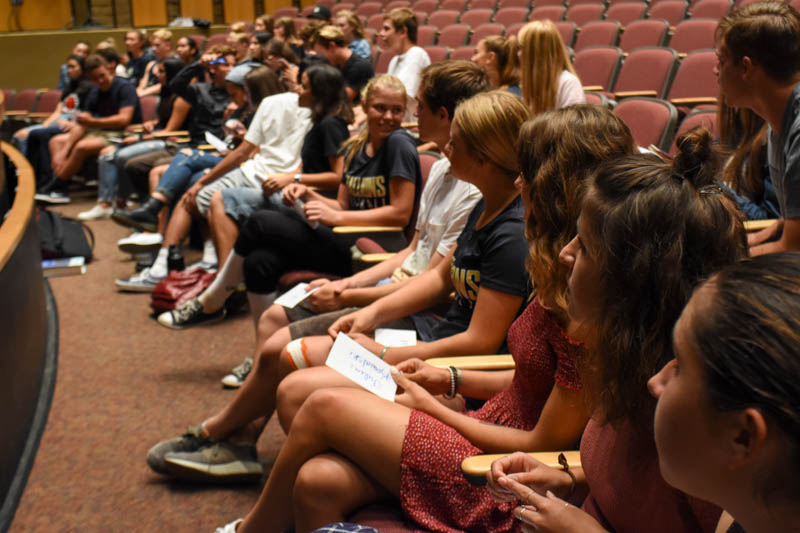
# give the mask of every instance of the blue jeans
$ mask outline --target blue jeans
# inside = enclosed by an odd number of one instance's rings
[[[167,144],[161,140],[148,140],[121,147],[109,154],[101,155],[98,159],[98,201],[111,203],[117,197],[119,178],[127,161],[134,157],[157,151],[163,150]]]
[[[201,178],[206,169],[214,168],[224,157],[193,149],[190,155],[186,155],[182,150],[176,154],[167,170],[161,178],[155,190],[165,196],[172,202],[176,200],[194,183]]]
[[[49,126],[35,129],[30,131],[27,141],[25,156],[31,164],[35,174],[37,187],[48,183],[53,179],[49,146],[49,139],[63,132],[58,126]]]

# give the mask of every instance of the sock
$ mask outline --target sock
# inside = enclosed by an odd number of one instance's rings
[[[198,298],[203,307],[204,313],[213,313],[222,307],[225,301],[243,279],[243,270],[244,256],[238,255],[235,251],[231,251],[228,257],[212,283]]]
[[[274,291],[267,294],[263,294],[253,293],[248,291],[247,296],[251,314],[254,324],[256,335],[258,338],[258,326],[259,320],[264,311],[271,306],[277,295],[277,291]]]
[[[218,265],[218,260],[213,242],[210,238],[204,242],[203,255],[201,261],[208,265]]]
[[[167,268],[167,263],[168,247],[162,247],[159,251],[153,264],[150,268],[150,274],[154,277],[166,277],[168,273]]]

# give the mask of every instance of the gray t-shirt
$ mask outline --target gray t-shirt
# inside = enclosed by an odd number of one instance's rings
[[[770,127],[768,141],[768,158],[770,177],[776,189],[781,215],[785,219],[800,217],[800,82],[794,88],[786,107],[783,118],[780,134],[776,136]]]

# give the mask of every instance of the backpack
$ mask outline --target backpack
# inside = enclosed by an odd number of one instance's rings
[[[63,216],[58,213],[41,208],[37,208],[36,217],[39,233],[40,245],[43,259],[52,259],[82,256],[88,263],[92,258],[95,239],[92,231],[87,225],[78,220]]]

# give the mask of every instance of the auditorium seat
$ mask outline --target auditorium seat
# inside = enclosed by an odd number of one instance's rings
[[[688,8],[688,3],[684,0],[661,0],[650,7],[648,14],[649,18],[659,18],[667,20],[671,26],[675,26],[685,18]]]
[[[526,21],[529,9],[525,7],[501,7],[494,15],[493,22],[507,26],[517,22]]]
[[[336,15],[338,12],[346,10],[352,11],[355,10],[355,4],[351,3],[336,3],[331,9],[332,15]],[[402,1],[404,0],[397,0]]]
[[[364,2],[356,8],[355,12],[360,18],[364,19],[377,13],[381,13],[383,10],[383,5],[378,2]]]
[[[411,4],[410,0],[392,0],[385,5],[384,10],[384,14],[395,9],[400,8],[406,7],[410,8]]]
[[[436,11],[438,4],[437,0],[418,0],[412,5],[412,9],[416,12],[423,12],[429,15]]]
[[[501,24],[493,23],[486,23],[474,28],[469,38],[468,44],[475,45],[483,38],[491,36],[502,36],[506,27]]]
[[[437,32],[437,27],[430,25],[423,25],[418,27],[417,34],[417,44],[420,46],[427,46],[436,44]]]
[[[210,48],[217,45],[223,45],[227,44],[227,34],[222,33],[216,34],[209,36],[206,43],[206,48]]]
[[[640,96],[644,90],[648,92],[644,95],[663,98],[669,89],[678,63],[677,53],[670,48],[652,47],[643,47],[635,50],[630,53],[621,66],[617,79],[613,87],[613,91],[617,97],[622,98],[629,96],[633,92]]]
[[[156,116],[156,110],[158,103],[158,96],[154,95],[149,95],[140,98],[140,104],[143,121],[153,120]]]
[[[283,7],[276,9],[272,16],[276,19],[284,17],[294,17],[298,16],[298,12],[297,8],[293,7]]]
[[[615,21],[593,21],[583,26],[577,37],[574,48],[576,52],[589,46],[615,46],[618,44],[621,25]]]
[[[689,19],[682,22],[676,26],[669,44],[669,46],[675,50],[680,54],[686,54],[694,50],[707,49],[715,47],[715,32],[718,24],[718,20],[712,19]]]
[[[625,28],[626,33],[628,30],[628,25],[635,20],[644,18],[647,7],[646,2],[632,1],[618,3],[609,5],[605,13],[605,19],[619,21]],[[622,34],[624,39],[625,33]]]
[[[452,24],[440,29],[437,43],[438,45],[453,48],[460,46],[465,45],[469,36],[470,28],[467,24]]]
[[[731,0],[701,0],[691,6],[690,10],[691,18],[710,18],[719,19],[727,15],[732,10],[732,4]]]
[[[717,63],[716,51],[712,50],[697,50],[689,53],[680,63],[667,97],[673,104],[683,106],[690,106],[702,103],[714,103],[719,92],[717,80],[714,69]]]
[[[646,46],[664,46],[668,37],[669,27],[667,21],[660,19],[648,19],[644,20],[635,20],[627,25],[620,39],[619,45],[623,52],[628,53],[638,48]]]
[[[428,46],[425,46],[424,49],[427,53],[432,63],[435,63],[447,59],[450,50],[446,46],[436,45],[432,45]]]
[[[387,49],[381,49],[380,54],[378,55],[375,67],[375,74],[383,74],[387,72],[389,64],[391,60],[396,54],[394,51]]]
[[[51,90],[42,91],[40,94],[34,110],[37,113],[44,113],[51,114],[56,108],[61,98],[61,91],[57,89],[49,89]]]
[[[497,6],[497,0],[473,0],[469,3],[471,8],[480,9],[488,9],[495,10]]]
[[[532,2],[528,0],[498,0],[498,8],[517,7],[522,7],[530,9]],[[546,5],[539,2],[535,2],[540,5]]]
[[[206,39],[204,35],[200,34],[190,34],[188,37],[193,40],[198,50],[202,53],[205,49],[206,43]]]
[[[699,126],[705,127],[706,129],[710,130],[715,138],[718,136],[717,115],[717,108],[704,108],[702,109],[696,109],[690,112],[682,121],[676,132],[670,148],[669,152],[674,155],[678,153],[676,142],[681,135]]]
[[[528,21],[537,20],[550,20],[555,22],[563,20],[565,12],[565,7],[562,5],[545,5],[538,7],[534,7],[528,17]]]
[[[611,103],[609,99],[603,94],[599,92],[588,91],[584,94],[586,101],[586,103],[592,105],[597,105],[608,108],[611,108]]]
[[[439,9],[454,10],[461,12],[466,10],[467,0],[442,0],[439,5]]]
[[[490,22],[493,14],[492,10],[488,9],[471,9],[463,12],[460,17],[459,22],[468,26],[473,27]]]
[[[521,28],[527,24],[527,22],[519,22],[506,27],[505,35],[506,37],[513,36],[517,36]]]
[[[581,27],[592,21],[597,21],[603,19],[603,14],[605,10],[604,4],[600,3],[594,3],[590,4],[578,4],[568,8],[565,18],[566,21],[572,22]]]
[[[466,45],[455,48],[451,51],[450,55],[450,59],[457,60],[471,60],[471,59],[475,53],[475,47],[472,45]]]
[[[588,87],[598,87],[602,90],[608,91],[613,86],[619,72],[622,61],[622,52],[619,47],[605,46],[591,46],[576,52],[573,66],[583,86]]]
[[[678,113],[675,107],[668,102],[655,98],[636,97],[623,100],[615,107],[613,112],[628,126],[637,144],[645,148],[652,144],[664,151],[668,150],[677,127]]]
[[[429,15],[427,23],[440,29],[442,29],[452,24],[456,24],[461,13],[459,11],[453,10],[444,10],[440,9]]]
[[[560,21],[555,23],[558,30],[565,45],[569,47],[572,47],[575,41],[576,36],[579,31],[577,25],[573,22],[564,21]]]

